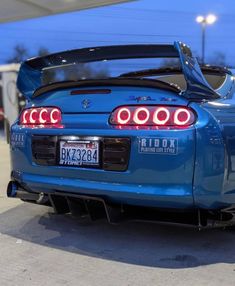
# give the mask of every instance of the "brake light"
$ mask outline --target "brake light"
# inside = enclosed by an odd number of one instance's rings
[[[145,107],[139,107],[141,108],[137,108],[134,112],[133,119],[134,123],[138,124],[136,125],[141,125],[146,124],[149,119],[150,115],[150,114],[149,110]]]
[[[153,118],[153,122],[157,125],[164,125],[169,121],[170,117],[170,112],[167,108],[163,107],[158,107],[160,108],[156,108],[155,112],[154,110]]]
[[[23,110],[20,117],[20,125],[30,127],[48,127],[61,128],[62,126],[61,124],[62,118],[60,109],[56,107],[40,107],[38,108],[31,108]]]
[[[180,108],[176,110],[174,114],[174,120],[175,124],[179,125],[183,125],[187,124],[190,120],[190,116],[191,116],[189,111],[186,109]]]
[[[120,124],[124,124],[128,123],[129,119],[130,121],[131,114],[130,110],[127,108],[120,108],[117,113],[117,122]]]
[[[112,113],[110,119],[110,124],[114,125],[131,126],[148,126],[171,127],[187,127],[195,123],[196,119],[195,113],[191,109],[187,107],[169,106],[156,106],[150,105],[152,106],[124,106],[116,108]]]

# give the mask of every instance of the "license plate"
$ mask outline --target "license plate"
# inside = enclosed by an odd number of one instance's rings
[[[98,166],[99,164],[99,141],[82,140],[80,141],[61,141],[60,144],[60,151],[59,164],[62,165],[86,166]]]

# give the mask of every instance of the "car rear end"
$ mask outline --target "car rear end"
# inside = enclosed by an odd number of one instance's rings
[[[58,212],[64,213],[69,212],[82,214],[87,213],[93,218],[94,202],[102,205],[109,220],[126,212],[136,206],[138,215],[144,216],[152,209],[157,210],[157,220],[162,220],[162,212],[171,214],[164,221],[178,221],[174,213],[181,214],[179,221],[186,221],[190,218],[190,223],[197,225],[201,223],[200,209],[216,208],[208,198],[208,190],[202,188],[201,179],[204,183],[209,180],[206,174],[213,164],[216,155],[224,153],[223,140],[216,148],[217,153],[208,159],[208,169],[204,170],[203,159],[199,154],[204,142],[207,146],[206,150],[212,151],[210,137],[203,138],[212,129],[217,128],[220,137],[218,125],[213,116],[202,105],[202,98],[217,98],[217,94],[207,85],[196,62],[184,46],[135,46],[134,56],[132,47],[112,47],[80,50],[63,54],[49,56],[41,59],[34,59],[22,65],[18,82],[18,87],[28,99],[28,104],[12,127],[11,134],[12,179],[8,188],[8,194],[34,203],[49,204]],[[132,59],[137,58],[138,65],[133,68],[140,68],[141,59],[148,60],[147,64],[153,65],[152,55],[172,57],[178,57],[180,52],[181,63],[186,63],[184,56],[191,62],[191,68],[198,73],[190,71],[188,67],[183,66],[183,71],[187,84],[187,92],[180,90],[177,86],[154,79],[134,78]],[[115,75],[107,76],[108,70],[103,70],[100,61],[107,63],[111,59],[124,59],[129,61],[116,64]],[[80,68],[74,71],[79,80],[62,81],[62,75],[74,75],[67,66],[71,67],[78,58]],[[54,78],[56,82],[43,85],[42,70],[50,78]],[[98,64],[92,70],[87,63],[98,60]],[[220,189],[212,201],[221,200]],[[56,74],[54,68],[62,65],[66,70],[60,70]],[[221,155],[221,171],[225,166],[223,154]],[[224,182],[220,171],[218,185]],[[213,169],[211,175],[216,175],[217,170]],[[127,76],[131,70],[132,77]]]
[[[193,207],[192,183],[195,154],[195,130],[193,124],[183,124],[174,126],[172,121],[168,127],[165,121],[168,112],[173,121],[175,112],[182,112],[179,116],[187,116],[184,112],[190,112],[190,116],[194,116],[191,109],[187,107],[188,101],[180,98],[172,92],[145,87],[105,86],[100,90],[96,88],[75,88],[51,92],[34,100],[33,106],[21,114],[20,120],[12,128],[12,147],[13,177],[33,192],[53,193],[60,192],[100,196],[110,201],[119,203],[169,208],[182,208]],[[30,118],[34,121],[41,116],[43,121],[51,111],[54,120],[61,110],[61,120],[55,124],[50,126],[34,123],[30,125]],[[134,118],[136,113],[144,121],[135,123],[133,118],[131,125],[126,119],[126,110],[131,113],[130,117]],[[152,121],[153,115],[158,111],[155,121],[159,119],[158,125]],[[150,113],[150,118],[145,122],[145,110]],[[132,96],[143,98],[138,103]],[[87,91],[95,94],[79,94],[82,90],[82,93]],[[101,90],[108,90],[108,94],[103,94]],[[21,139],[22,145],[18,146]],[[122,117],[124,122],[120,122]]]

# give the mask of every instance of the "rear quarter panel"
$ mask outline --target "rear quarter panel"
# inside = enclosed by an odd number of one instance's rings
[[[192,107],[200,114],[199,119],[196,125],[196,135],[197,139],[196,144],[196,155],[194,181],[194,194],[195,204],[204,208],[223,208],[235,204],[235,102],[233,98],[228,99],[222,99],[218,101],[205,103],[200,105],[193,103]]]

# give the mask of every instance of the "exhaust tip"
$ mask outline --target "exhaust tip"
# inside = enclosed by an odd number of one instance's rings
[[[12,181],[11,180],[8,184],[7,189],[7,197],[12,197],[10,198],[15,197],[16,197],[18,189],[18,186],[16,182]]]

